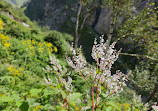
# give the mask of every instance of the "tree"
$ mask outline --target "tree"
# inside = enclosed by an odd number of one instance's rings
[[[158,60],[158,56],[157,47],[158,47],[157,40],[157,30],[155,30],[157,27],[157,0],[151,0],[151,1],[144,4],[140,1],[128,0],[103,0],[99,3],[96,2],[96,0],[88,1],[90,0],[83,0],[85,1],[80,0],[80,6],[78,12],[76,24],[76,37],[75,48],[77,47],[78,41],[80,37],[80,32],[79,27],[81,27],[82,26],[80,22],[81,21],[85,23],[86,23],[86,20],[82,19],[81,19],[80,15],[83,14],[84,18],[86,14],[81,9],[88,7],[89,10],[92,9],[89,14],[90,15],[100,8],[109,7],[111,12],[110,19],[110,23],[108,32],[104,35],[107,35],[108,41],[108,48],[112,40],[113,41],[118,41],[122,46],[124,50],[122,51],[125,53],[121,53],[123,59],[124,57],[125,56],[133,56],[139,58],[141,58],[141,60],[137,60],[138,63],[134,62],[133,67],[135,65],[139,65],[144,64],[142,65],[148,64],[151,68],[147,74],[150,78],[156,76],[154,72],[151,76],[150,73],[152,73],[152,70],[157,70],[153,68],[155,67],[151,67],[153,63],[154,64],[156,65]],[[154,85],[151,86],[155,86],[151,79],[150,83]],[[82,3],[86,3],[84,2],[86,1],[87,5],[83,5]],[[148,95],[153,91],[148,91]],[[94,8],[89,8],[89,7],[93,7]],[[91,26],[94,27],[94,24]],[[137,85],[137,82],[134,84]],[[135,89],[138,90],[142,90],[140,89]],[[142,6],[141,8],[138,6]],[[141,80],[137,80],[140,81],[141,84]],[[133,59],[130,60],[133,61]],[[99,20],[94,20],[97,21]],[[120,22],[117,21],[122,21]]]

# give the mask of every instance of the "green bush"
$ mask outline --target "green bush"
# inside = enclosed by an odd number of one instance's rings
[[[64,33],[64,34],[57,31],[52,31],[44,38],[46,42],[47,41],[52,43],[57,47],[58,51],[58,55],[59,54],[63,56],[62,54],[66,54],[64,53],[69,52],[69,46],[68,42],[72,42],[73,41],[73,37],[68,34]]]

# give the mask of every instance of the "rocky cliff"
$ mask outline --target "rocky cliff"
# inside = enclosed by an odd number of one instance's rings
[[[74,35],[75,29],[75,27],[76,17],[79,6],[78,1],[80,0],[30,0],[32,1],[28,2],[26,11],[25,12],[28,17],[32,20],[34,20],[38,22],[41,26],[48,26],[52,29],[61,31]],[[111,14],[113,13],[108,5],[104,7],[94,9],[91,15],[93,16],[89,16],[85,26],[89,26],[87,27],[89,28],[85,27],[81,32],[84,34],[81,34],[81,37],[79,41],[79,45],[81,44],[83,47],[84,52],[88,52],[87,59],[90,54],[91,54],[90,49],[92,48],[94,37],[98,37],[95,32],[99,33],[100,34],[107,34],[109,30],[111,18]],[[142,9],[144,8],[145,4],[149,3],[148,2],[148,0],[135,0],[135,5],[134,5],[132,10],[138,12]],[[119,20],[117,21],[120,25],[122,22],[123,17],[120,16]],[[97,3],[102,6],[103,5],[103,0],[98,0]],[[82,16],[84,15],[81,12],[81,20],[83,20]],[[84,12],[85,11],[83,7],[82,12]],[[153,1],[155,0],[150,0]],[[93,3],[92,6],[94,5]]]
[[[73,22],[75,22],[77,13],[77,10],[79,6],[78,3],[79,0],[39,0],[31,0],[27,5],[27,9],[25,12],[28,17],[32,20],[34,20],[38,22],[43,26],[48,26],[52,29],[54,30],[58,30],[63,23],[68,19],[72,21]],[[98,32],[101,33],[106,33],[108,32],[111,18],[111,14],[112,12],[109,7],[106,7],[97,9],[97,7],[96,12],[91,20],[93,20],[93,21],[87,23],[90,25]],[[144,8],[144,6],[150,1],[146,0],[136,0],[135,7],[134,5],[133,10],[139,11]],[[158,0],[150,0],[151,3],[151,1],[155,2],[158,1]],[[104,0],[99,0],[100,4],[102,4],[102,1]],[[121,17],[120,19],[122,19]],[[121,22],[120,20],[119,22]]]
[[[59,27],[68,17],[72,17],[74,14],[74,12],[77,8],[77,4],[76,0],[75,1],[73,0],[39,0],[41,1],[37,0],[30,0],[32,1],[27,4],[27,8],[25,12],[28,17],[32,20],[36,20],[37,21],[41,24],[39,25],[45,26],[49,26],[50,28],[54,30],[58,30]]]

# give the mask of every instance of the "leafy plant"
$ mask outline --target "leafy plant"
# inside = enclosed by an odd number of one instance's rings
[[[91,66],[89,68],[86,63],[86,62],[83,58],[81,53],[81,49],[80,48],[78,53],[72,48],[71,48],[73,55],[73,59],[72,61],[70,57],[66,57],[68,63],[71,67],[75,69],[76,72],[84,79],[86,83],[89,87],[89,90],[86,91],[91,93],[88,98],[86,109],[82,108],[82,110],[86,110],[88,109],[94,111],[94,110],[103,109],[108,111],[113,110],[120,110],[117,104],[116,104],[112,101],[106,101],[109,96],[119,95],[118,94],[124,89],[121,87],[125,86],[125,82],[127,79],[128,75],[125,75],[118,70],[117,72],[116,70],[116,74],[111,75],[111,67],[112,65],[117,59],[120,51],[116,52],[117,51],[113,49],[116,43],[114,43],[108,48],[110,49],[106,49],[107,41],[105,44],[104,41],[103,37],[104,36],[100,37],[100,44],[97,44],[97,40],[95,39],[92,51],[92,55],[93,59],[97,62],[97,64],[96,68]],[[45,72],[49,74],[47,79],[45,76],[45,82],[57,90],[62,97],[64,103],[61,102],[62,106],[69,111],[73,101],[79,99],[78,101],[83,101],[78,98],[82,95],[79,93],[73,93],[72,86],[72,80],[69,75],[69,74],[65,68],[60,65],[59,66],[59,61],[54,58],[51,55],[50,58],[52,66],[47,66],[44,70]],[[50,74],[52,73],[56,73],[58,77],[58,79],[55,77],[54,79],[50,79]],[[63,78],[67,73],[68,77],[67,81]],[[82,107],[81,103],[77,102],[80,108],[81,107]]]

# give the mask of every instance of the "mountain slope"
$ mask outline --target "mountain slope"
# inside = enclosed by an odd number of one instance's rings
[[[56,92],[52,88],[45,85],[43,78],[46,75],[42,68],[46,66],[49,62],[49,55],[59,57],[64,65],[65,62],[61,60],[64,55],[62,55],[70,50],[67,47],[69,41],[70,43],[73,39],[73,37],[67,34],[56,31],[52,31],[45,27],[41,28],[38,24],[31,22],[22,12],[20,13],[16,13],[22,9],[17,10],[7,3],[0,0],[0,110],[9,110],[11,111],[28,109],[31,111],[40,109],[41,105],[44,110],[48,110],[53,109],[51,100],[55,98],[51,97],[51,95]],[[22,24],[23,23],[29,23],[29,28]],[[25,22],[23,20],[21,14],[22,14],[25,19]]]
[[[29,0],[4,0],[10,3],[15,6],[20,7]]]

